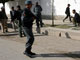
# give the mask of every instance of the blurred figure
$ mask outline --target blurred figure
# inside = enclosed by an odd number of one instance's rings
[[[41,13],[42,11],[42,7],[37,3],[39,2],[36,2],[36,6],[35,6],[33,11],[34,11],[36,18],[37,16],[36,21],[37,29],[36,29],[39,34],[40,32],[40,27],[43,27],[42,17]]]
[[[15,20],[17,15],[16,14],[16,10],[14,10],[14,7],[12,7],[10,12],[11,20],[12,25],[14,30],[16,31],[16,27]]]
[[[32,1],[28,0],[26,0],[25,3],[25,8],[23,12],[23,17],[22,15],[23,19],[22,20],[23,30],[27,38],[26,47],[24,54],[30,57],[31,58],[35,57],[33,56],[36,55],[35,53],[31,52],[33,43],[34,43],[34,37],[32,29],[33,22],[36,17],[35,16],[31,11],[32,5]]]
[[[71,22],[73,21],[71,21],[70,10],[70,4],[68,4],[65,12],[66,16],[63,20],[64,23],[65,21],[69,16],[70,23]]]
[[[17,12],[16,10],[17,14],[16,12],[17,16],[18,23],[19,27],[18,25],[19,29],[19,36],[22,37],[23,31],[22,27],[21,16],[23,11],[19,5],[17,7]]]
[[[73,19],[74,21],[75,27],[78,26],[80,26],[80,17],[78,13],[77,13],[75,9],[72,11],[74,15]]]
[[[0,14],[2,15],[0,17],[3,30],[3,33],[8,32],[8,29],[7,24],[8,18],[5,12],[5,8],[3,7],[2,6]]]

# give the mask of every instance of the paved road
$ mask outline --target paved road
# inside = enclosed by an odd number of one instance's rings
[[[23,56],[23,52],[25,48],[25,45],[24,47],[25,43],[24,41],[24,43],[17,41],[8,40],[0,39],[0,60],[80,60],[80,41],[68,39],[55,37],[51,36],[47,36],[35,35],[35,42],[33,46],[33,51],[37,53],[38,55],[39,53],[38,57],[32,59],[24,55]]]

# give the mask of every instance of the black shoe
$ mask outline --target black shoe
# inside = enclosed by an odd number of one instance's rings
[[[36,55],[36,53],[30,52],[31,55]]]
[[[63,22],[65,22],[64,19]]]
[[[69,22],[72,23],[72,21]]]
[[[37,54],[33,53],[30,53],[24,52],[24,56],[25,55],[31,58],[35,58],[36,56],[35,55]]]
[[[5,31],[8,32],[8,30]]]
[[[20,37],[23,37],[21,34]]]

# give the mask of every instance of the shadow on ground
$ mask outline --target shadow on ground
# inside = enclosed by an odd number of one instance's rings
[[[37,57],[45,57],[43,58],[48,57],[65,57],[76,58],[80,58],[80,51],[78,51],[74,52],[64,53],[53,53],[43,54],[39,54],[35,56]]]
[[[48,35],[41,34],[37,34],[33,36],[36,36],[34,37],[42,36],[46,36]]]

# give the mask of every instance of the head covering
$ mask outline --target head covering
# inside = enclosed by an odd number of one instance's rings
[[[31,4],[32,4],[32,1],[28,0],[26,0],[25,3],[26,5]]]

